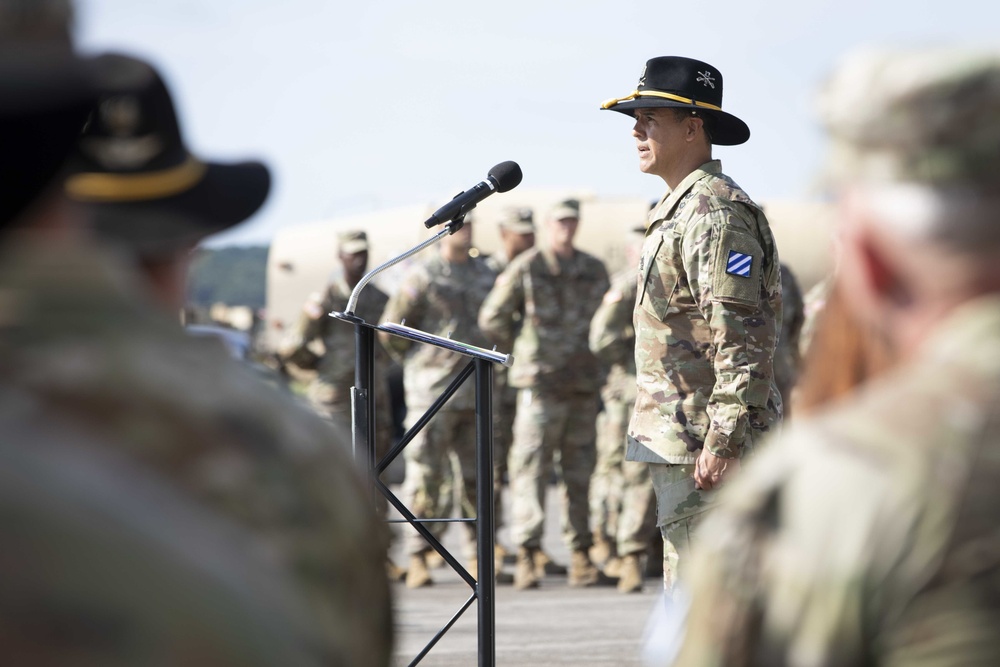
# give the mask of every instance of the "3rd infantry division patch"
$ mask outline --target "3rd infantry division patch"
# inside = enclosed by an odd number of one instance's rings
[[[752,261],[753,259],[752,255],[741,253],[730,249],[729,253],[726,272],[733,275],[749,278],[751,274]]]

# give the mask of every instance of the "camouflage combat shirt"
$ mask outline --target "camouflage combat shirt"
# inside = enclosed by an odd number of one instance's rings
[[[602,375],[596,358],[590,350],[588,342],[590,323],[609,286],[607,271],[600,260],[578,249],[570,259],[558,258],[551,250],[534,247],[515,258],[497,279],[495,286],[483,305],[479,318],[480,326],[501,351],[513,350],[514,363],[509,372],[509,385],[519,388],[534,388],[556,393],[597,392],[602,383]],[[515,314],[521,314],[520,331],[516,331]]]
[[[634,271],[630,269],[617,274],[612,279],[612,286],[605,295],[591,323],[589,343],[592,351],[609,369],[602,393],[604,402],[617,401],[631,405],[636,399],[635,336],[632,319],[637,287]]]
[[[1000,513],[1000,297],[986,297],[963,306],[940,325],[911,362],[864,387],[857,394],[817,417],[800,422],[758,454],[719,498],[719,505],[703,525],[693,547],[686,637],[676,665],[805,665],[827,667],[842,665],[994,665],[1000,655]]]
[[[355,331],[353,325],[328,316],[332,312],[343,312],[346,308],[352,289],[339,274],[330,284],[318,304],[314,301],[307,302],[300,326],[299,345],[312,348],[315,343],[321,343],[315,353],[319,358],[316,369],[317,377],[310,390],[310,398],[319,402],[338,402],[350,400],[350,388],[354,385],[356,360],[355,349]],[[388,302],[388,296],[373,284],[369,284],[362,290],[354,313],[369,323],[378,324]],[[381,366],[389,361],[382,356],[380,347],[376,347],[376,363]]]
[[[162,475],[121,455],[127,448],[68,419],[48,404],[0,383],[0,538],[4,547],[0,565],[0,655],[10,665],[100,665],[104,667],[170,664],[198,667],[242,667],[284,665],[330,665],[344,662],[346,655],[328,653],[286,572],[273,567],[255,551],[253,537],[170,484]]]
[[[254,549],[274,565],[290,573],[320,626],[329,653],[345,656],[344,665],[388,665],[391,651],[392,624],[389,592],[384,569],[387,541],[385,526],[376,518],[349,452],[348,438],[287,395],[262,383],[250,370],[229,357],[216,341],[194,339],[184,334],[176,321],[146,306],[150,298],[139,293],[141,281],[115,256],[79,245],[49,243],[44,247],[26,243],[6,248],[0,264],[0,376],[4,382],[37,398],[51,410],[122,446],[124,455],[156,470],[194,499],[215,509],[255,538]]]
[[[638,395],[629,430],[629,458],[679,464],[694,463],[702,446],[723,457],[739,457],[746,440],[754,442],[780,422],[782,400],[774,382],[772,363],[781,323],[780,269],[775,244],[764,213],[731,179],[721,173],[721,162],[712,160],[690,174],[651,211],[639,267],[637,297],[634,314]]]
[[[477,315],[481,304],[491,288],[495,275],[480,258],[471,258],[461,263],[448,262],[438,254],[412,267],[404,277],[398,290],[390,300],[382,320],[395,323],[405,320],[406,326],[480,347],[485,347],[487,343],[477,323]],[[416,344],[399,337],[382,335],[382,341],[388,350],[402,359],[407,405],[429,406],[471,360],[466,356],[428,344]],[[446,409],[475,409],[474,384],[467,380],[446,405]]]

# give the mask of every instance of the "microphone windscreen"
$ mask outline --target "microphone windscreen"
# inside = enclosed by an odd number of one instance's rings
[[[506,161],[496,165],[488,172],[488,176],[494,180],[497,184],[497,191],[503,193],[511,190],[521,183],[522,177],[522,172],[518,164],[512,161]]]

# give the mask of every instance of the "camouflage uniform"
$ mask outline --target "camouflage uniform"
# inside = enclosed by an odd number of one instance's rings
[[[677,549],[685,550],[693,524],[714,500],[715,493],[696,490],[692,474],[702,447],[723,458],[741,457],[781,422],[781,398],[773,379],[772,361],[781,323],[780,271],[775,245],[764,212],[730,179],[721,173],[721,163],[715,159],[691,173],[651,211],[638,277],[638,295],[634,315],[638,396],[629,429],[626,459],[651,463],[651,475],[656,492],[658,524],[664,537],[664,579],[669,588],[677,572]]]
[[[1000,619],[1000,585],[994,552],[986,547],[996,533],[1000,458],[995,435],[1000,392],[1000,299],[990,298],[971,304],[948,321],[909,368],[872,384],[854,399],[790,432],[765,450],[728,490],[696,541],[688,635],[677,665],[805,664],[816,665],[874,664],[941,665],[995,664],[1000,648],[995,629]]]
[[[392,630],[388,586],[384,572],[386,532],[365,501],[365,492],[347,452],[346,437],[283,394],[270,389],[211,342],[189,338],[164,314],[149,311],[132,298],[134,277],[116,263],[115,257],[78,245],[67,248],[52,241],[43,249],[30,244],[8,249],[0,265],[0,291],[8,305],[0,327],[0,374],[6,383],[38,399],[49,413],[80,423],[104,440],[116,443],[124,455],[163,474],[186,495],[217,510],[254,537],[247,549],[292,575],[319,626],[326,653],[345,656],[344,664],[388,665]]]
[[[406,470],[404,493],[408,506],[418,518],[441,518],[447,516],[456,493],[461,493],[461,517],[476,517],[476,443],[474,385],[467,381],[434,418],[405,448]],[[417,264],[405,276],[397,293],[390,300],[382,320],[394,322],[405,320],[406,326],[483,347],[486,343],[475,320],[479,305],[488,293],[495,277],[482,260],[472,258],[462,263],[452,263],[437,254],[425,262]],[[470,360],[459,354],[430,345],[414,345],[407,339],[384,336],[383,341],[392,353],[402,357],[407,409],[407,428],[411,428]],[[414,531],[407,542],[409,554],[419,554],[427,549],[427,543]],[[465,524],[468,530],[467,556],[475,555],[475,524]],[[454,480],[452,458],[456,459],[463,479]],[[436,535],[443,534],[445,524],[427,524]]]
[[[994,285],[989,295],[953,297],[964,301],[930,329],[900,367],[793,428],[747,467],[724,496],[696,542],[686,634],[675,665],[994,665],[1000,655],[1000,571],[997,551],[1000,451],[996,425],[1000,412],[1000,299]],[[909,235],[892,229],[891,214],[865,219],[870,227],[880,223],[903,257],[914,239],[932,261],[959,253],[961,260],[995,261],[1000,100],[1000,54],[956,51],[862,52],[838,71],[827,91],[824,114],[834,142],[831,165],[849,184],[862,183],[868,197],[903,192],[922,195],[895,224],[912,224],[939,195],[962,207],[962,216],[937,205],[935,226]]]
[[[107,432],[91,437],[87,425],[64,419],[51,405],[0,386],[0,520],[4,554],[0,562],[0,653],[10,665],[86,665],[125,666],[168,664],[210,666],[346,664],[347,654],[330,652],[291,582],[263,558],[252,536],[187,498],[160,475],[121,456],[127,445],[111,441]]]
[[[494,368],[494,399],[493,403],[494,435],[494,511],[495,525],[499,526],[503,522],[501,493],[504,479],[508,473],[508,456],[513,438],[513,426],[517,403],[517,389],[510,385],[508,368],[497,364]],[[486,264],[497,277],[506,269],[511,260],[501,250],[485,258]],[[519,315],[515,315],[515,321],[519,323]]]
[[[800,344],[800,336],[805,318],[803,297],[797,280],[787,265],[781,264],[782,313],[782,326],[774,360],[774,377],[783,401],[784,409],[783,417],[787,420],[790,416],[790,408],[792,401],[792,391],[796,383],[801,363]]]
[[[510,385],[518,389],[518,403],[514,426],[514,438],[509,458],[512,505],[511,537],[518,547],[540,549],[543,530],[545,489],[554,454],[558,452],[562,480],[564,509],[563,525],[566,542],[572,551],[587,550],[592,544],[588,515],[589,480],[595,466],[595,424],[601,376],[598,363],[588,346],[589,324],[609,285],[606,269],[599,260],[577,249],[570,259],[559,258],[549,250],[534,247],[515,258],[500,277],[482,307],[478,321],[484,332],[502,349],[512,349],[514,364],[509,373]],[[520,331],[515,330],[515,314],[522,316]]]
[[[592,321],[590,333],[590,348],[610,369],[602,393],[603,410],[598,417],[597,464],[591,487],[591,522],[600,530],[606,525],[607,536],[617,540],[617,555],[624,556],[645,552],[655,524],[655,506],[647,463],[625,460],[625,446],[628,424],[636,397],[635,357],[634,352],[635,339],[632,318],[637,289],[634,271],[628,270],[613,277],[612,285]],[[616,527],[609,521],[601,522],[601,516],[617,513]]]
[[[330,283],[320,299],[311,299],[306,305],[300,322],[295,349],[289,356],[292,363],[301,358],[315,356],[309,365],[315,364],[317,376],[310,384],[308,394],[310,401],[320,414],[350,432],[352,422],[350,389],[354,386],[356,363],[354,329],[350,324],[329,317],[329,313],[345,311],[352,289],[339,274]],[[388,393],[384,380],[384,369],[387,362],[381,348],[376,347],[375,395],[377,424],[376,441],[379,452],[384,452],[390,443],[390,418]],[[388,301],[388,296],[370,283],[361,293],[356,308],[356,314],[367,322],[378,323]]]

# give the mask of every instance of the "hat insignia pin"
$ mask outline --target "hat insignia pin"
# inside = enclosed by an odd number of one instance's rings
[[[714,78],[709,70],[704,72],[698,72],[699,76],[696,78],[696,82],[699,82],[706,86],[707,86],[714,90],[715,87],[714,82]]]
[[[649,66],[645,66],[638,82],[638,86],[644,86],[646,83],[646,75],[647,67]]]

